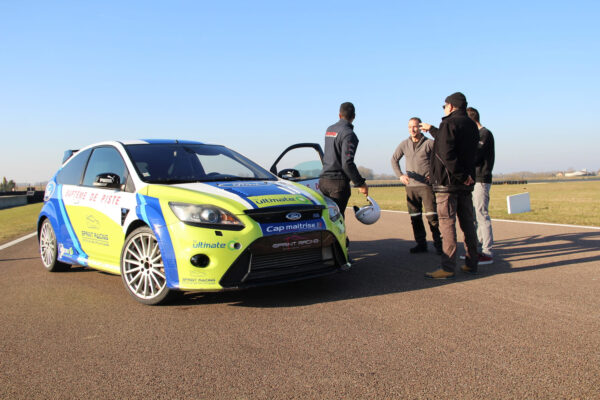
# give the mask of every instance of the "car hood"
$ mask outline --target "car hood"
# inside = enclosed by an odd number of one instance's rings
[[[169,185],[169,187],[181,189],[220,198],[231,200],[239,204],[240,208],[247,209],[255,209],[269,207],[297,205],[325,205],[322,197],[310,189],[302,185],[286,181],[238,181],[236,182],[226,182],[190,183]],[[148,195],[155,196],[153,186],[165,186],[161,185],[151,185],[148,189]]]

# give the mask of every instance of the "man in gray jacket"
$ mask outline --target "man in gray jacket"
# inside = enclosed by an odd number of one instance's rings
[[[438,254],[442,253],[442,242],[440,233],[434,193],[429,180],[429,172],[430,158],[432,151],[433,141],[425,137],[418,126],[422,121],[416,117],[412,117],[408,123],[409,138],[400,143],[393,155],[391,161],[392,167],[396,175],[406,187],[407,205],[411,220],[416,246],[410,249],[410,253],[419,253],[427,251],[426,232],[422,217],[423,207],[433,237],[434,245]],[[406,174],[404,174],[400,166],[400,160],[404,155],[406,159]]]

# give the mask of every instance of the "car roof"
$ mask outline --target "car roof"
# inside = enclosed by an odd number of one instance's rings
[[[134,144],[204,144],[203,142],[187,140],[169,139],[139,139],[137,140],[129,140],[119,142],[125,145]]]
[[[74,155],[81,150],[104,145],[111,145],[115,146],[119,145],[133,145],[156,144],[206,144],[198,141],[185,140],[171,139],[137,139],[135,140],[113,141],[106,141],[95,143],[85,146],[80,149],[69,149],[64,152],[62,163],[63,164],[67,161]]]

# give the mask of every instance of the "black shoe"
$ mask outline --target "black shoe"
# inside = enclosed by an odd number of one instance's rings
[[[462,271],[466,273],[474,275],[478,275],[478,271],[477,268],[468,267],[467,265],[463,265],[461,268]]]
[[[418,253],[422,253],[427,252],[427,245],[421,245],[419,244],[414,247],[409,249],[409,252],[413,254]]]

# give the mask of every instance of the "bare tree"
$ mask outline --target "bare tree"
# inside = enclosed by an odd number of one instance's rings
[[[374,175],[373,170],[362,166],[358,166],[357,168],[362,177],[366,179],[373,179],[374,177]]]

